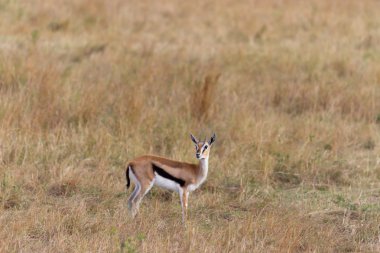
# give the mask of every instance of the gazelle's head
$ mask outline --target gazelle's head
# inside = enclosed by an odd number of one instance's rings
[[[199,160],[208,158],[209,156],[210,149],[212,145],[215,142],[216,138],[215,132],[210,139],[209,141],[206,141],[206,139],[203,141],[198,141],[191,133],[190,136],[192,141],[194,142],[196,150],[196,158],[199,159]]]

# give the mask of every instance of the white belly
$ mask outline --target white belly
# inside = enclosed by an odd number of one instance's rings
[[[156,185],[162,188],[178,192],[179,190],[180,185],[177,183],[171,180],[165,178],[161,176],[156,173],[155,174],[154,185]]]

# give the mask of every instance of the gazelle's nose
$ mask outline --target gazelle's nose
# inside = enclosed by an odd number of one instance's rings
[[[196,153],[196,158],[200,158],[200,154],[198,153]]]

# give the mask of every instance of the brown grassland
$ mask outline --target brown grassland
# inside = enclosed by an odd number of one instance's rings
[[[0,252],[380,252],[380,2],[367,0],[261,1],[208,0],[178,1],[99,0],[43,1],[0,0]],[[154,188],[144,200],[138,216],[132,220],[126,208],[127,197],[124,173],[126,162],[136,156],[147,153],[196,162],[189,133],[208,138],[214,130],[218,138],[211,152],[208,181],[190,196],[188,224],[185,230],[181,223],[181,212],[178,195]]]

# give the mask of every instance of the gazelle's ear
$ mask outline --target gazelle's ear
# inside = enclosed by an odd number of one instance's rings
[[[212,143],[215,142],[216,138],[216,134],[214,133],[211,138],[209,142],[210,145],[214,144]]]
[[[191,133],[190,135],[191,139],[196,145],[198,142],[198,141]]]

